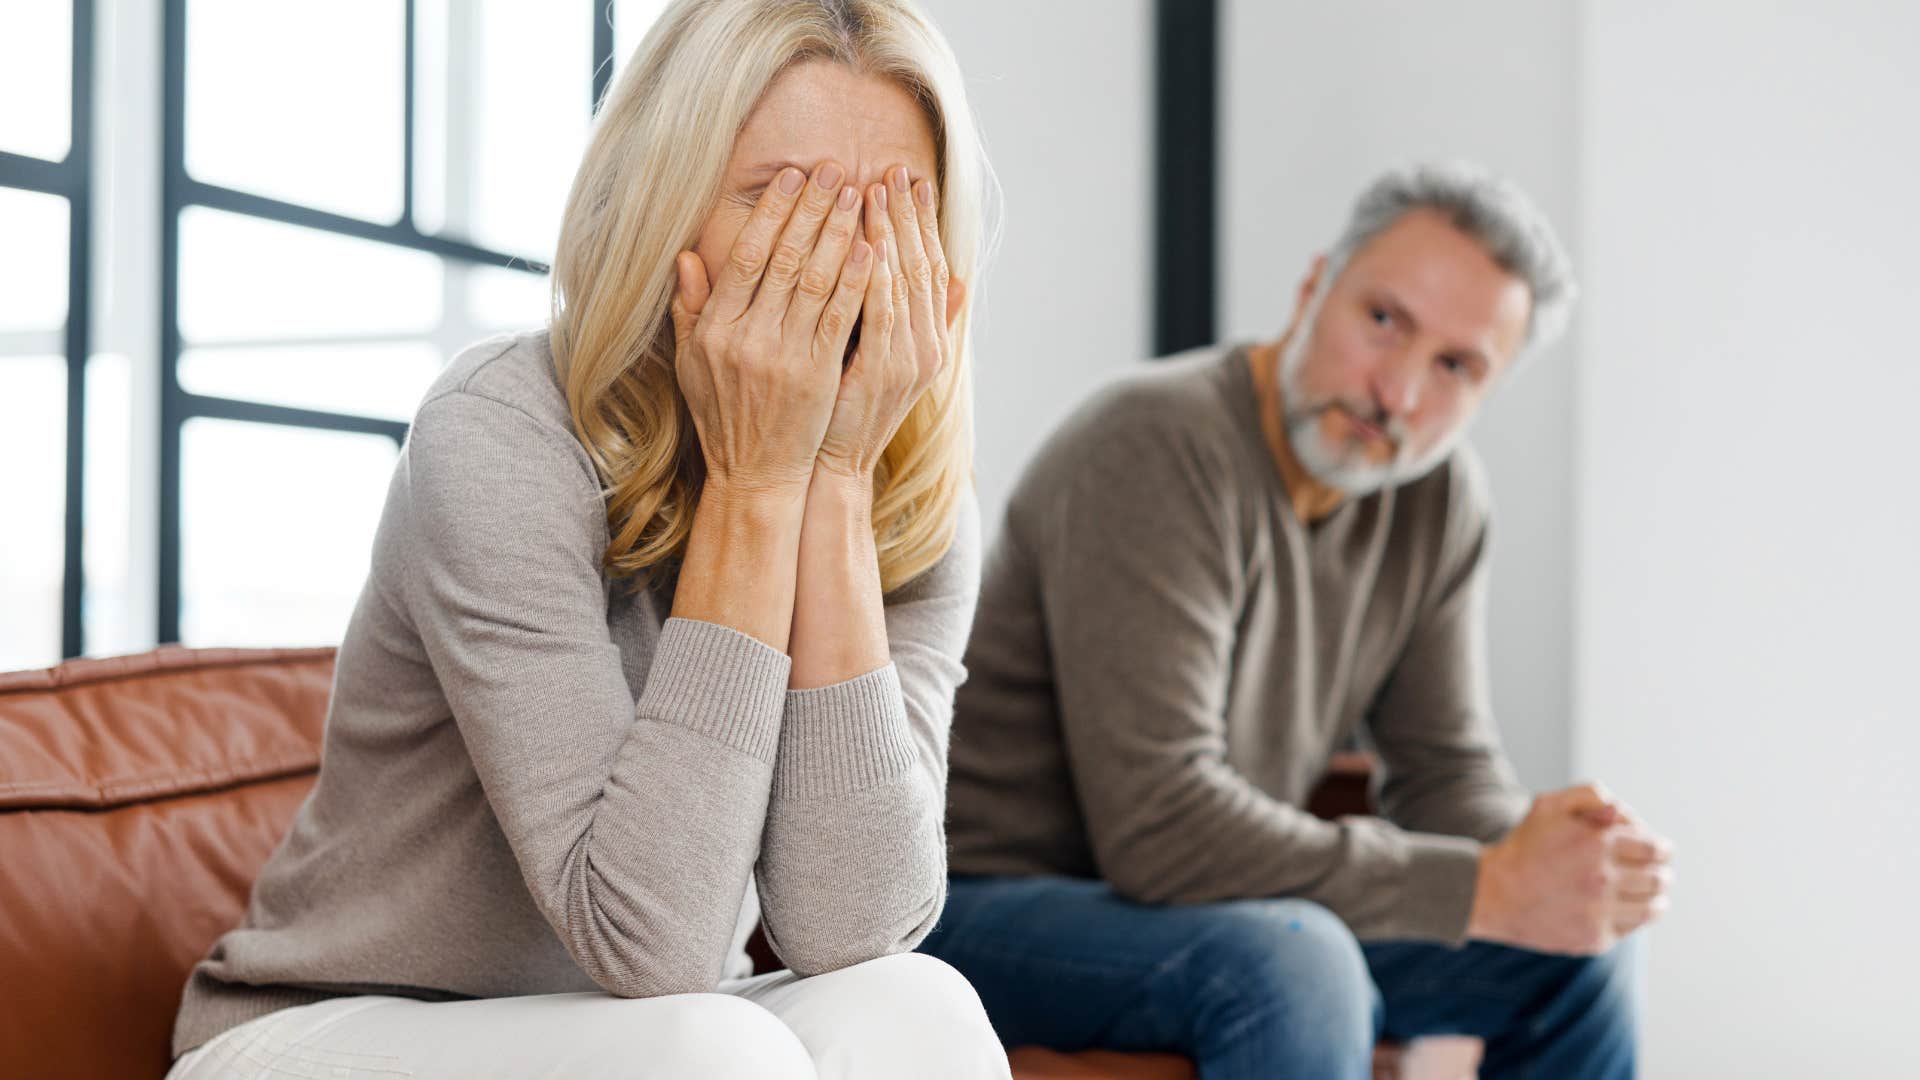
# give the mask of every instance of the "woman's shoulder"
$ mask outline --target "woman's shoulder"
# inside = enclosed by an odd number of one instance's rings
[[[471,395],[517,411],[541,425],[571,433],[571,420],[563,389],[560,384],[546,329],[503,334],[478,341],[461,350],[433,383],[423,399],[418,414],[425,414],[435,403],[453,395]]]
[[[490,337],[463,349],[433,383],[416,411],[408,441],[408,458],[414,472],[454,469],[471,472],[475,462],[493,460],[503,476],[528,469],[556,479],[563,474],[550,472],[557,455],[573,460],[585,489],[599,495],[591,461],[575,436],[545,329]]]

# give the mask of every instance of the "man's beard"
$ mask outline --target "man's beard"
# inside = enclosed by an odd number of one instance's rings
[[[1417,479],[1433,469],[1450,454],[1464,433],[1464,428],[1457,430],[1422,456],[1412,459],[1407,450],[1409,433],[1402,418],[1389,416],[1377,408],[1340,400],[1307,403],[1298,382],[1323,295],[1315,295],[1296,336],[1287,343],[1280,356],[1278,378],[1286,406],[1283,422],[1292,453],[1308,474],[1318,482],[1355,498]],[[1353,442],[1338,448],[1326,444],[1319,431],[1322,413],[1340,407],[1353,418],[1380,428],[1392,444],[1392,456],[1384,463],[1367,460],[1363,443]]]

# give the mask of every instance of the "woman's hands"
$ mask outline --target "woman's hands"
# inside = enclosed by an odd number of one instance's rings
[[[845,172],[836,163],[823,162],[809,181],[797,168],[784,169],[763,192],[712,287],[701,258],[685,251],[676,260],[678,283],[671,310],[677,344],[676,371],[706,458],[710,483],[735,493],[804,491],[817,469],[840,479],[870,481],[881,454],[912,406],[951,359],[950,324],[963,288],[949,279],[931,181],[912,182],[905,166],[896,166],[864,193],[864,238],[859,236],[863,194],[840,184]],[[859,341],[843,366],[857,324]]]
[[[837,399],[818,454],[818,466],[835,477],[869,483],[882,453],[909,411],[952,358],[950,330],[964,287],[951,279],[940,238],[934,188],[930,180],[912,181],[905,166],[896,166],[866,192],[866,234],[880,258],[867,286],[859,343],[839,387]]]
[[[859,192],[839,184],[845,172],[828,161],[816,167],[811,181],[796,168],[785,168],[770,182],[734,243],[717,283],[709,288],[704,262],[690,251],[677,257],[678,287],[670,309],[677,343],[676,374],[698,432],[711,484],[737,493],[805,491],[832,413],[846,347],[872,278],[885,285],[886,274],[875,274],[874,247],[855,236],[860,206]]]
[[[676,340],[676,375],[700,439],[708,473],[676,588],[673,615],[727,625],[784,651],[793,635],[795,675],[803,685],[824,685],[883,665],[887,658],[879,578],[870,521],[873,469],[911,407],[950,359],[949,326],[963,294],[960,282],[951,281],[939,240],[933,188],[898,166],[864,192],[842,185],[844,169],[823,161],[809,178],[791,166],[773,176],[710,282],[705,258],[681,252],[671,313]]]

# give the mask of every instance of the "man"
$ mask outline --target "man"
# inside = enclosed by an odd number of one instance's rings
[[[1364,191],[1339,242],[1307,270],[1287,332],[1274,343],[1200,350],[1127,375],[1086,403],[1042,448],[1015,490],[985,576],[952,734],[949,806],[952,884],[946,915],[923,947],[971,978],[1006,1043],[1183,1051],[1207,1077],[1366,1077],[1375,1039],[1465,1033],[1486,1039],[1483,1076],[1621,1077],[1633,1074],[1634,1028],[1626,938],[1665,909],[1670,847],[1595,785],[1528,799],[1502,756],[1488,702],[1484,648],[1488,507],[1481,470],[1460,437],[1492,387],[1563,328],[1574,291],[1566,257],[1544,217],[1513,187],[1467,165],[1434,165],[1390,172]],[[1381,818],[1315,819],[1301,807],[1332,753],[1356,739],[1379,757]]]

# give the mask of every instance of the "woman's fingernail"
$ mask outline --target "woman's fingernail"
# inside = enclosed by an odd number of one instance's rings
[[[853,245],[851,251],[851,262],[855,267],[864,265],[872,251],[864,241],[856,241]]]
[[[888,196],[886,187],[883,185],[875,187],[875,193],[874,197],[877,209],[882,211],[886,211],[888,207]]]
[[[898,166],[893,173],[893,185],[897,191],[903,194],[907,193],[909,188],[909,178],[907,169],[903,166]]]
[[[931,208],[933,204],[933,190],[930,182],[923,181],[916,186],[915,194],[921,207]]]
[[[851,186],[846,186],[841,191],[837,201],[838,208],[843,211],[850,211],[856,206],[858,199],[858,192]]]
[[[804,177],[799,170],[790,167],[783,170],[779,182],[780,191],[789,195],[796,193],[804,181]]]
[[[829,190],[838,185],[844,173],[840,166],[832,162],[827,162],[821,166],[816,173],[815,180],[819,187],[824,190]]]

